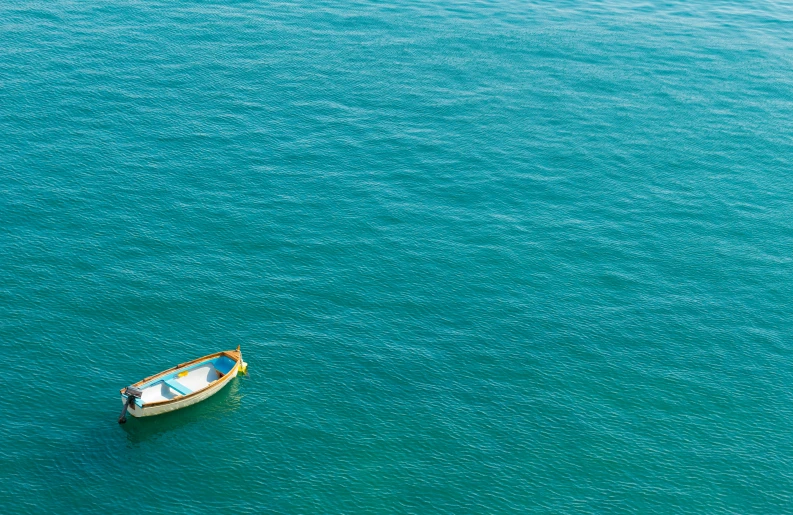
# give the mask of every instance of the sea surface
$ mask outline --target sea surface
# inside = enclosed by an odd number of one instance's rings
[[[0,2],[0,382],[0,513],[327,514],[595,514],[600,513],[793,514],[793,5],[780,0],[420,1],[5,0]],[[239,345],[251,372],[202,405],[118,426],[120,388],[180,362]]]

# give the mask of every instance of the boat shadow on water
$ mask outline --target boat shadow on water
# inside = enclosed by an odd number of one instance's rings
[[[233,380],[224,388],[216,394],[201,402],[181,409],[155,416],[142,418],[128,417],[128,423],[119,426],[126,434],[129,442],[135,444],[144,442],[175,430],[187,427],[199,421],[221,418],[239,409],[241,405],[242,398],[240,379]]]

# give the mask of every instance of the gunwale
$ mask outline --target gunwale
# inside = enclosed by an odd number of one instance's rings
[[[145,410],[147,408],[182,402],[205,391],[210,388],[217,386],[218,382],[228,382],[231,378],[235,377],[240,365],[241,357],[239,346],[236,350],[216,352],[175,366],[153,375],[145,378],[131,385],[131,386],[136,387],[166,375],[178,369],[187,367],[200,362],[205,361],[222,356],[225,356],[235,361],[235,365],[228,373],[217,379],[209,383],[204,387],[189,394],[177,396],[171,399],[146,403],[140,409]],[[121,396],[125,396],[126,387],[120,389]]]

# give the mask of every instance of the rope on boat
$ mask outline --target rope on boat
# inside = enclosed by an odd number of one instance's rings
[[[120,416],[117,423],[122,424],[126,423],[126,414],[129,407],[134,403],[136,398],[140,399],[142,395],[142,391],[136,388],[130,386],[126,388],[124,392],[127,396],[127,398],[125,402]]]

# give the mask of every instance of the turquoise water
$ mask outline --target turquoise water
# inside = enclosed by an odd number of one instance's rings
[[[0,383],[0,512],[29,513],[778,513],[793,512],[793,20],[793,6],[769,1],[624,2],[321,2],[21,0],[0,4],[0,337],[6,356]],[[178,363],[240,344],[251,373],[203,404],[175,413],[118,426],[119,388]]]

